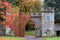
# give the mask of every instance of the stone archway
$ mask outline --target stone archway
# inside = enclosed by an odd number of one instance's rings
[[[22,16],[20,13],[19,18],[19,26],[20,24],[19,29],[20,29],[19,32],[20,36],[25,36],[25,27],[28,21],[31,20],[34,22],[35,26],[35,36],[40,36],[41,32],[40,33],[41,27],[41,16],[31,16],[26,14],[22,14]],[[21,30],[22,30],[22,31],[21,32]]]
[[[33,35],[34,37],[35,33],[35,22],[34,24],[33,20],[30,19],[27,23],[25,27],[25,36],[30,36],[28,35],[32,36]]]

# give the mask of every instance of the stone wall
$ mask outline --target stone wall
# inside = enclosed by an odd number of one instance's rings
[[[58,30],[60,30],[60,23],[56,23],[54,29],[55,27],[55,31]]]
[[[56,23],[54,28],[55,32],[55,36],[56,35],[56,31],[60,31],[60,23]]]

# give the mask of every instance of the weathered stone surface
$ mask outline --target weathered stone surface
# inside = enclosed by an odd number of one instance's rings
[[[41,18],[36,16],[36,17],[33,18],[32,16],[31,20],[34,22],[35,26],[35,36],[40,36],[41,34],[40,35],[41,25]]]
[[[54,11],[52,10],[43,10],[42,15],[42,36],[54,36]]]
[[[60,23],[56,23],[54,29],[56,37],[57,35],[57,31],[60,31]],[[58,33],[59,37],[60,35],[59,36],[60,33]]]

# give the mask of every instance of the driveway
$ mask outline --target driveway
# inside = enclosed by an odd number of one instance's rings
[[[43,40],[41,37],[29,36],[25,36],[25,40]]]

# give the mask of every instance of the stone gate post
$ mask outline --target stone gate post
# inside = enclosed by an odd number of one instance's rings
[[[50,7],[43,9],[42,14],[42,36],[54,36],[54,8],[48,8]]]

